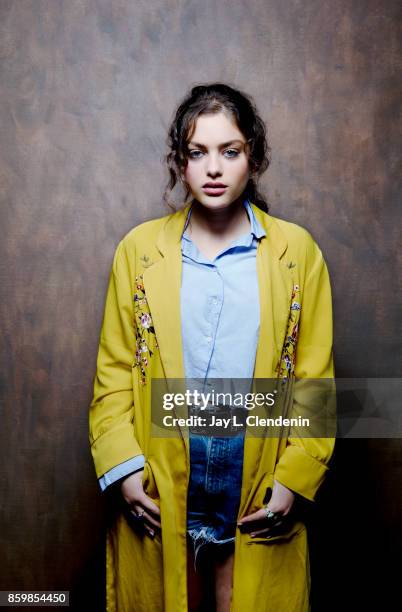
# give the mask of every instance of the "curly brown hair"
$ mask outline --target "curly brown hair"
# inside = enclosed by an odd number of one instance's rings
[[[238,89],[222,83],[200,84],[192,88],[178,107],[168,133],[168,142],[169,152],[165,157],[170,177],[163,195],[163,200],[171,209],[176,210],[176,206],[168,200],[176,184],[181,180],[180,175],[186,167],[189,153],[187,144],[195,130],[197,118],[201,115],[224,112],[234,119],[238,128],[247,139],[249,155],[250,178],[242,195],[262,210],[268,212],[268,204],[258,190],[257,185],[257,180],[269,166],[271,159],[271,149],[268,144],[265,124],[259,115],[251,97]],[[182,185],[186,188],[185,202],[190,194],[190,188],[186,185]]]

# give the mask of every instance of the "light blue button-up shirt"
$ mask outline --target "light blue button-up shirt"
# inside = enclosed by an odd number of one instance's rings
[[[183,260],[181,295],[181,312],[184,366],[186,378],[217,378],[252,378],[259,331],[259,291],[256,264],[256,253],[258,241],[265,233],[255,217],[249,202],[244,202],[250,221],[250,231],[240,236],[219,252],[212,261],[206,258],[192,241],[187,232],[187,225],[190,219],[191,209],[187,219],[182,239],[182,256]]]
[[[250,222],[250,230],[236,239],[229,245],[220,251],[213,260],[207,259],[199,250],[188,235],[187,228],[192,211],[191,207],[187,217],[182,236],[182,261],[181,310],[183,353],[185,375],[187,379],[228,378],[240,378],[251,379],[253,375],[259,331],[260,314],[259,307],[259,291],[256,264],[256,254],[258,242],[266,233],[257,220],[249,202],[245,199],[244,203]],[[119,479],[142,468],[145,460],[143,455],[139,455],[113,468],[102,476],[99,481],[102,490]]]

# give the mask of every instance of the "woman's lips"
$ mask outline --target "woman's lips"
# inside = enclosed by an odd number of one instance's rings
[[[227,187],[203,187],[203,191],[208,195],[213,196],[218,196],[222,195],[225,191]]]

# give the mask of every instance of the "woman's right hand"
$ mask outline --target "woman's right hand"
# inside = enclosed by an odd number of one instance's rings
[[[142,480],[144,469],[126,477],[121,483],[121,492],[124,499],[130,507],[130,511],[134,517],[138,519],[138,514],[143,516],[142,524],[147,532],[152,539],[155,535],[155,529],[161,530],[160,515],[160,509],[145,493],[143,489]]]

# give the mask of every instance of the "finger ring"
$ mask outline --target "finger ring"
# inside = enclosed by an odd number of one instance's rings
[[[139,520],[144,520],[143,517],[143,516],[145,512],[145,510],[143,510],[138,513],[136,513],[136,518],[141,519]]]
[[[276,520],[279,516],[279,514],[270,510],[269,510],[267,506],[265,506],[266,518],[272,520],[270,519]]]

